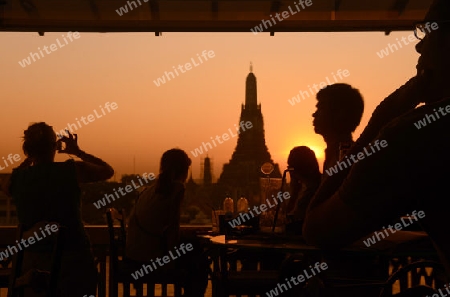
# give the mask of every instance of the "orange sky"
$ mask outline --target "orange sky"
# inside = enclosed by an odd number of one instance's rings
[[[409,35],[413,31],[392,33],[389,37],[381,33],[277,33],[272,37],[267,33],[194,33],[163,33],[162,38],[150,33],[80,33],[79,38],[65,43],[61,33],[47,33],[42,38],[36,33],[0,33],[0,51],[1,127],[0,166],[5,167],[4,160],[10,153],[23,155],[21,148],[21,137],[25,128],[32,122],[45,121],[58,131],[95,112],[102,117],[91,117],[78,130],[79,144],[82,149],[109,162],[116,169],[116,180],[126,173],[157,172],[160,155],[166,150],[176,146],[188,152],[193,162],[193,177],[199,179],[201,156],[195,157],[189,152],[217,135],[221,135],[238,123],[241,105],[245,99],[245,82],[251,60],[258,85],[258,102],[262,104],[265,127],[266,142],[273,159],[284,169],[289,150],[296,145],[307,145],[317,151],[321,167],[325,145],[321,136],[314,134],[311,115],[315,109],[316,99],[312,96],[292,106],[288,100],[329,77],[330,81],[339,69],[348,70],[349,76],[337,81],[348,83],[359,89],[365,100],[365,110],[361,125],[354,134],[354,139],[361,133],[373,110],[380,101],[414,75],[418,55],[413,47],[416,42],[405,45],[381,59],[376,52]],[[207,152],[213,160],[215,178],[219,177],[223,164],[229,160],[236,145],[237,138],[232,138]],[[194,66],[158,87],[153,81],[180,64],[192,63],[191,58],[199,65]],[[64,46],[43,55],[24,68],[17,63],[40,49],[56,44],[58,40]],[[212,50],[215,56],[200,64],[198,55]],[[108,112],[104,105],[108,102],[117,104],[116,109]],[[0,171],[10,173],[12,165]],[[56,160],[63,160],[68,157],[64,154]],[[137,162],[134,170],[133,157]]]

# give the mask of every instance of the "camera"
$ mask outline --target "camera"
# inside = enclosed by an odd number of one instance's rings
[[[56,146],[57,151],[61,151],[65,149],[65,145],[63,146],[64,141],[63,139],[59,139],[58,141],[57,139]]]

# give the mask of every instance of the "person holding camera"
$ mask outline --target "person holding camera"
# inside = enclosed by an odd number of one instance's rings
[[[60,136],[59,141],[52,127],[43,122],[31,124],[24,133],[23,151],[27,158],[13,171],[9,181],[7,191],[16,205],[19,222],[26,227],[32,226],[38,222],[45,221],[57,222],[66,228],[58,289],[60,296],[74,296],[95,295],[97,284],[97,271],[89,239],[85,231],[81,216],[81,192],[79,184],[106,180],[112,177],[114,173],[113,168],[101,159],[86,153],[80,149],[77,142],[78,138],[67,130],[67,136]],[[36,244],[28,247],[25,251],[23,271],[33,269],[50,270],[51,252],[42,252],[42,248]],[[54,162],[56,151],[77,156],[81,161],[68,160],[64,162]],[[34,295],[30,290],[25,296]]]

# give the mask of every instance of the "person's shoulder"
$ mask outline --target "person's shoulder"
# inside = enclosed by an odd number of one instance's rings
[[[75,160],[71,158],[67,160],[62,162],[56,162],[54,163],[64,164],[66,166],[75,166],[75,164],[80,163],[82,162],[80,161],[75,161]]]
[[[53,162],[53,165],[55,169],[56,167],[58,171],[62,171],[67,172],[71,174],[76,174],[76,165],[77,167],[76,161],[72,159],[68,159],[68,160],[61,162]]]
[[[11,177],[16,176],[18,173],[19,175],[22,170],[23,172],[23,168],[22,168],[17,167],[13,168],[11,173]]]
[[[176,191],[174,192],[184,191],[185,187],[185,184],[179,181],[174,181],[173,184],[173,189]]]
[[[417,108],[398,117],[385,126],[379,133],[374,141],[378,140],[383,148],[380,152],[370,159],[372,164],[377,163],[378,171],[370,169],[371,171],[386,174],[386,168],[392,168],[394,173],[400,170],[406,175],[410,175],[413,171],[418,176],[425,178],[431,177],[435,178],[434,173],[430,174],[431,169],[430,164],[439,164],[439,166],[449,166],[450,161],[447,157],[450,150],[450,133],[448,133],[450,126],[450,115],[436,117],[435,112],[439,112],[439,107],[444,107],[450,103],[448,99],[432,105],[424,105]],[[363,164],[356,166],[360,169]],[[369,173],[365,172],[360,174],[366,175]]]
[[[148,199],[154,195],[155,186],[153,185],[149,186],[147,186],[143,188],[141,192],[139,194],[139,199]]]
[[[68,159],[68,160],[60,162],[52,162],[50,165],[54,167],[60,168],[64,168],[75,167],[76,161],[72,159]]]
[[[425,106],[421,106],[394,119],[384,126],[380,131],[378,139],[381,135],[388,138],[407,138],[411,136],[417,136],[417,123],[422,120],[426,115],[429,108]]]

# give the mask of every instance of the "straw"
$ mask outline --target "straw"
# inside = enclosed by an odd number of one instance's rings
[[[272,231],[274,233],[275,228],[278,216],[279,210],[281,206],[282,202],[280,202],[277,206],[275,215],[273,224]],[[280,193],[283,189],[286,176],[286,174],[289,170],[289,167],[288,169],[284,171],[282,179],[282,185],[281,183]]]

